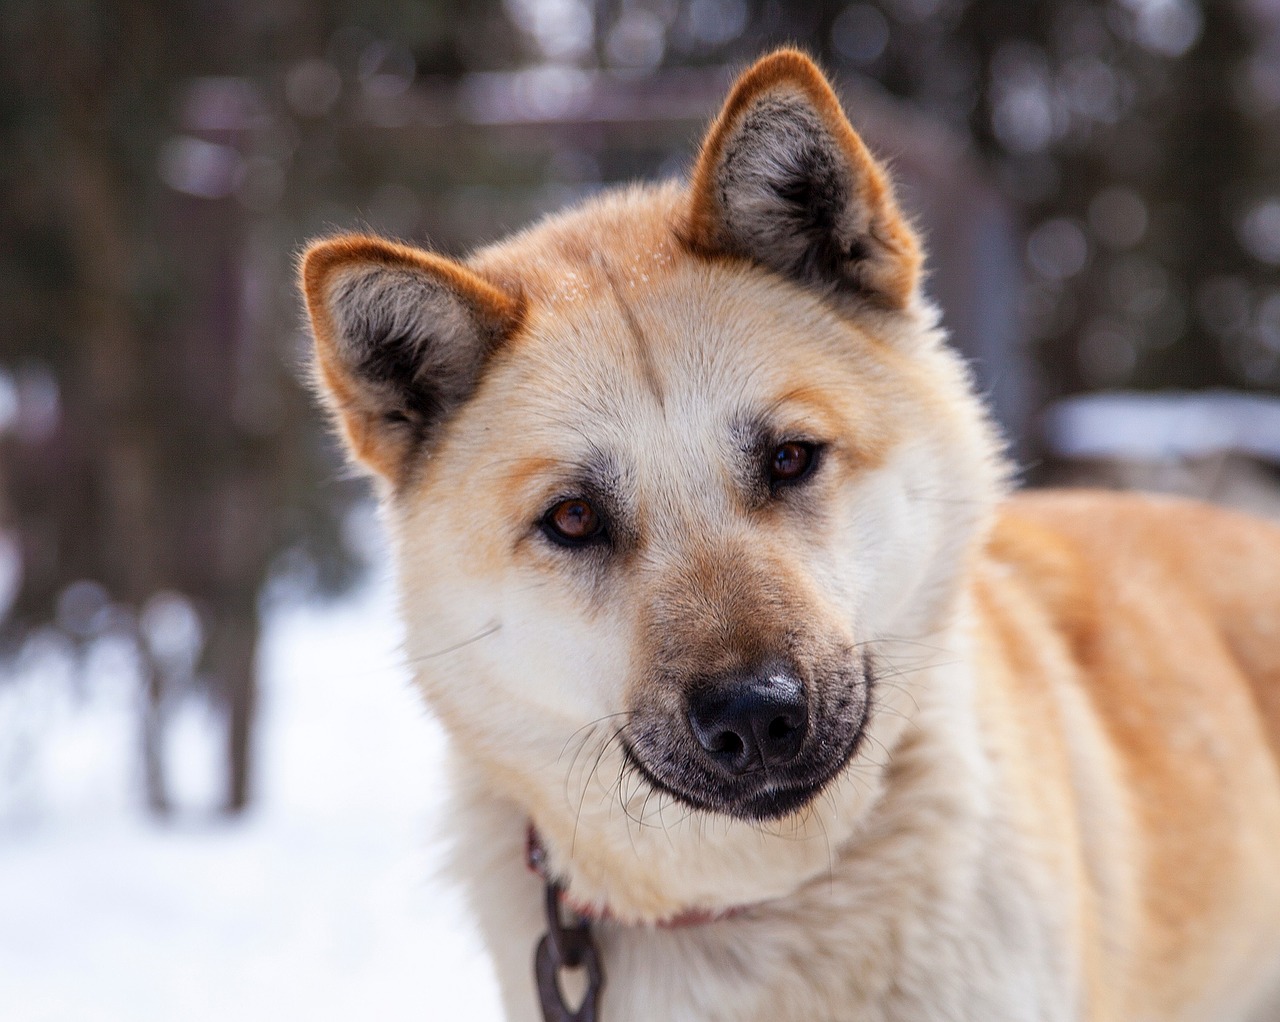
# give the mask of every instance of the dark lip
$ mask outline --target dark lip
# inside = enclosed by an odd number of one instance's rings
[[[680,790],[653,774],[633,751],[628,742],[622,741],[625,758],[654,788],[695,809],[722,814],[737,818],[764,822],[782,818],[811,803],[824,789],[838,778],[852,760],[860,745],[868,723],[870,705],[864,707],[863,715],[851,737],[832,767],[814,780],[786,787],[758,792],[722,803],[708,799],[700,793]]]

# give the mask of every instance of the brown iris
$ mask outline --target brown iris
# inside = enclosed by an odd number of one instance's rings
[[[590,503],[580,498],[572,498],[560,502],[551,508],[543,518],[544,526],[553,539],[571,545],[584,543],[599,535],[602,529],[601,517]]]
[[[778,445],[773,451],[769,462],[770,482],[776,485],[796,482],[804,478],[811,469],[814,461],[815,449],[813,444],[797,441],[789,441]]]

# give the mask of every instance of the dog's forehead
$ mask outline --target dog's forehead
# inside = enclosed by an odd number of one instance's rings
[[[677,193],[647,191],[620,195],[556,218],[478,255],[473,264],[482,272],[517,285],[526,302],[522,328],[498,350],[473,400],[462,411],[436,468],[495,464],[490,480],[500,491],[530,495],[558,476],[569,485],[574,468],[589,466],[629,474],[657,494],[661,477],[698,486],[709,482],[705,466],[726,465],[751,439],[791,432],[823,439],[874,433],[879,354],[859,327],[838,316],[819,297],[745,260],[711,260],[689,252],[672,225],[671,204]]]
[[[572,456],[574,452],[620,453],[630,463],[669,459],[672,444],[698,453],[702,462],[773,428],[830,432],[830,404],[823,392],[835,384],[839,369],[816,357],[825,324],[804,322],[818,316],[784,287],[763,287],[749,270],[702,265],[670,258],[660,250],[631,254],[616,263],[600,257],[590,267],[566,268],[561,287],[544,307],[534,309],[525,332],[503,361],[487,393],[518,447],[528,443]]]
[[[804,374],[803,349],[831,331],[835,320],[819,299],[753,265],[733,260],[711,260],[692,253],[680,239],[679,221],[683,192],[677,186],[633,189],[601,197],[477,254],[475,267],[516,287],[526,300],[525,324],[498,361],[515,369],[514,378],[497,374],[511,398],[540,406],[542,412],[579,405],[613,419],[656,404],[668,418],[674,412],[715,411],[718,404],[770,399],[780,380],[795,381]],[[829,350],[813,360],[815,376],[830,371],[832,353],[840,360],[845,352]]]
[[[533,298],[525,328],[506,356],[543,387],[529,396],[562,404],[566,399],[599,404],[602,411],[629,410],[638,396],[650,410],[691,414],[727,403],[737,405],[777,400],[780,389],[806,379],[814,389],[857,359],[850,343],[850,330],[816,298],[759,268],[737,262],[709,262],[680,251],[676,245],[663,239],[626,251],[598,250],[582,261],[560,263],[540,278],[542,292]],[[565,392],[553,385],[563,379],[568,386]]]

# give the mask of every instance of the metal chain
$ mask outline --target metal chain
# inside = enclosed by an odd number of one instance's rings
[[[605,978],[587,920],[577,920],[566,926],[562,921],[560,903],[560,888],[555,882],[546,882],[545,903],[548,931],[538,944],[535,959],[535,974],[540,1002],[545,1022],[599,1022],[598,1004]],[[587,989],[583,1000],[576,1010],[571,1010],[565,1001],[559,982],[560,971],[581,968],[587,970]]]

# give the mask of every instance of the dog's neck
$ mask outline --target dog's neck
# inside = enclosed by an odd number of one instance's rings
[[[742,905],[719,910],[690,908],[669,917],[656,920],[652,925],[662,929],[678,929],[703,925],[733,919],[752,906]],[[550,868],[546,851],[536,827],[531,821],[528,825],[525,854],[526,866],[546,884],[553,884],[556,880]],[[607,906],[602,907],[578,902],[561,889],[558,893],[561,904],[578,919],[585,922],[616,921]]]
[[[969,651],[952,643],[953,635],[928,644],[945,648],[946,661],[926,668],[947,675],[920,680],[909,723],[892,749],[880,750],[883,787],[848,839],[831,845],[822,869],[771,900],[758,900],[725,921],[675,928],[648,921],[636,926],[619,913],[606,917],[607,896],[587,905],[609,980],[611,1014],[622,1019],[732,1017],[702,1002],[707,976],[739,976],[708,988],[721,998],[739,995],[780,1010],[787,997],[813,996],[795,988],[796,968],[788,965],[836,946],[849,950],[856,986],[826,993],[868,1006],[882,993],[890,971],[920,967],[932,959],[929,942],[946,935],[945,919],[993,907],[973,900],[981,892],[1021,885],[1002,851],[1006,836],[1000,828],[983,835],[1002,784],[998,761],[986,755],[983,731],[976,727]],[[472,908],[498,965],[511,1018],[532,1020],[531,951],[547,928],[540,881],[521,861],[527,847],[529,810],[493,793],[468,759],[456,761],[465,811],[455,819],[467,831],[457,846],[456,870],[468,883]],[[1018,917],[1011,936],[1041,954],[1046,939]],[[749,978],[733,972],[745,939],[753,949]],[[548,843],[552,873],[577,864]],[[911,940],[901,939],[903,918],[916,918]],[[634,854],[623,853],[621,873],[634,869]],[[670,874],[649,875],[664,885]],[[995,888],[983,877],[1002,876]],[[732,873],[735,864],[714,863]],[[622,882],[637,882],[634,870]]]

